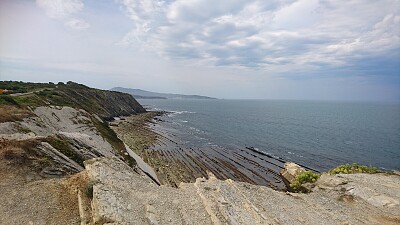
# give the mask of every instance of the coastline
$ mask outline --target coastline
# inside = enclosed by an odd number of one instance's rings
[[[192,176],[179,161],[169,161],[168,156],[152,149],[157,143],[161,143],[162,136],[154,131],[151,127],[156,125],[157,118],[167,112],[160,112],[150,111],[150,112],[124,117],[111,123],[110,126],[117,134],[124,143],[147,164],[152,168],[153,168],[159,180],[160,184],[173,187],[177,187],[182,182],[194,182],[196,177]]]
[[[167,112],[157,112],[151,111],[147,113],[125,117],[112,123],[111,127],[126,144],[139,156],[148,164],[153,168],[161,184],[173,187],[178,187],[181,182],[195,182],[197,178],[203,177],[208,178],[210,172],[217,178],[223,180],[230,179],[236,181],[265,186],[269,187],[276,190],[283,190],[285,187],[279,172],[283,167],[284,161],[269,156],[247,148],[239,149],[225,149],[220,147],[200,148],[195,148],[187,147],[165,129],[162,124],[163,123],[162,116]]]

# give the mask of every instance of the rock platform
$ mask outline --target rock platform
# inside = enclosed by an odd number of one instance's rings
[[[396,175],[380,174],[323,175],[311,194],[288,193],[277,191],[267,187],[229,180],[219,180],[209,173],[209,179],[198,178],[195,183],[182,183],[176,188],[155,185],[152,180],[136,173],[126,164],[115,158],[97,158],[85,161],[86,173],[93,183],[92,218],[94,224],[152,224],[169,224],[173,225],[186,224],[297,224],[400,224],[400,176]]]

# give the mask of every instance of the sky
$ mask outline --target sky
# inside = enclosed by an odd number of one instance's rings
[[[300,1],[282,0],[69,0],[0,0],[0,80],[15,80],[39,82],[73,81],[102,89],[108,89],[118,86],[160,92],[206,95],[219,98],[240,99],[291,99],[353,101],[400,101],[400,0],[304,0]]]

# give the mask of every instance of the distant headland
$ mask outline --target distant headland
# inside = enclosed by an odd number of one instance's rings
[[[188,95],[178,94],[162,93],[152,92],[144,90],[139,89],[135,89],[120,87],[115,87],[110,90],[115,91],[126,93],[133,95],[136,99],[217,99],[215,98],[206,96],[196,95]]]

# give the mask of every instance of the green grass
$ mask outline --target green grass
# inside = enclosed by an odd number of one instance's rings
[[[0,95],[0,105],[11,105],[16,106],[20,108],[26,108],[26,106],[38,106],[45,105],[43,100],[39,97],[34,94],[27,94],[29,95],[21,96],[16,96],[4,95]]]
[[[118,137],[116,133],[108,126],[107,122],[102,122],[97,119],[93,117],[91,117],[91,119],[96,128],[100,133],[102,137],[106,139],[114,148],[115,149],[120,151],[125,150],[125,147],[123,143]]]
[[[54,88],[56,85],[50,82],[48,83],[33,83],[17,81],[0,81],[0,89],[5,89],[10,90],[14,93],[24,93],[39,90],[45,88]]]
[[[17,104],[21,107],[28,106],[40,106],[45,105],[44,101],[41,98],[34,94],[30,94],[30,95],[21,96],[17,96],[13,97],[13,98]]]
[[[7,95],[0,95],[0,105],[18,105],[17,101],[12,97]]]
[[[42,90],[38,92],[37,91],[37,95],[49,98],[53,98],[55,96],[60,96],[60,93],[56,91],[49,89],[46,89]]]
[[[343,165],[339,165],[339,166],[329,171],[330,174],[343,174],[362,173],[367,173],[372,174],[380,172],[376,167],[374,167],[362,165],[356,164],[358,163],[353,163],[352,165],[348,164]]]
[[[131,95],[87,87],[87,86],[69,81],[65,84],[41,83],[27,83],[12,81],[0,81],[0,89],[12,90],[9,94],[8,92],[0,95],[0,105],[15,105],[22,108],[27,108],[27,106],[31,106],[35,107],[48,105],[67,106],[84,110],[92,114],[97,114],[103,119],[109,120],[116,116],[127,115],[137,112],[145,112],[141,105],[135,101]],[[26,93],[27,92],[33,92],[28,94],[20,96],[9,96],[10,93]]]

